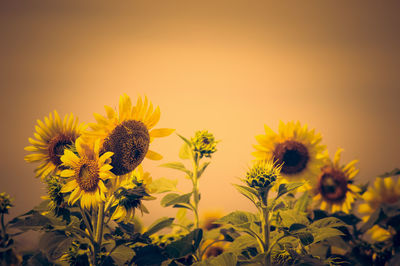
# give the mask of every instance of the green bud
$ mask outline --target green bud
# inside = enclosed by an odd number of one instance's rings
[[[261,189],[270,188],[280,175],[281,165],[277,165],[272,161],[258,161],[250,168],[246,174],[246,183],[251,187],[257,189]]]
[[[195,138],[194,136],[191,140],[193,147],[194,152],[198,153],[200,157],[200,158],[205,157],[211,158],[211,155],[217,151],[216,146],[217,142],[214,137],[213,134],[205,130],[201,131],[197,131],[195,134]]]
[[[14,200],[5,192],[1,192],[3,193],[0,193],[0,213],[8,214],[8,209],[12,207],[13,205],[10,203]]]

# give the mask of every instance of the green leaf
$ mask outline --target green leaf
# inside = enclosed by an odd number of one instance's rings
[[[257,216],[249,212],[239,211],[235,211],[217,220],[216,223],[223,224],[230,224],[239,227],[249,228],[251,223],[258,221],[258,220]]]
[[[400,175],[400,169],[398,168],[393,169],[392,171],[388,172],[385,173],[379,176],[379,177],[383,178],[388,177],[392,177],[398,175]]]
[[[231,252],[240,254],[242,251],[243,250],[250,247],[257,247],[258,245],[256,239],[248,235],[242,235],[238,237],[228,246],[227,252]]]
[[[305,246],[312,244],[314,242],[314,238],[312,234],[309,232],[301,232],[294,234],[300,239],[301,243]]]
[[[177,134],[190,148],[192,145],[191,141],[190,141],[186,138],[179,134]]]
[[[59,231],[51,231],[53,232],[48,232],[42,235],[39,242],[39,247],[42,252],[51,260],[55,260],[61,257],[69,248],[74,238],[70,237],[68,237],[63,233]]]
[[[161,201],[161,206],[165,207],[181,203],[190,203],[190,198],[192,194],[193,193],[189,193],[181,195],[180,195],[176,193],[171,193],[164,196],[164,197]]]
[[[198,173],[198,178],[202,175],[205,170],[211,162],[212,161],[208,161],[208,162],[203,163],[201,167],[199,168]]]
[[[312,233],[314,237],[314,242],[316,243],[331,237],[339,236],[344,235],[341,231],[335,228],[329,227],[325,228],[312,229]]]
[[[178,181],[177,179],[173,180],[172,180],[165,178],[159,178],[155,180],[149,185],[149,189],[153,192],[151,193],[162,193],[167,192],[174,191],[178,190],[176,188]]]
[[[144,246],[139,246],[134,248],[134,250],[135,254],[133,259],[134,265],[161,265],[161,261],[162,262],[168,259],[168,257],[164,254],[162,249],[160,247],[152,245],[148,245]]]
[[[171,226],[174,220],[174,218],[162,217],[164,218],[160,218],[154,222],[144,234],[145,234],[148,236],[149,236],[167,227]]]
[[[255,189],[240,185],[234,184],[233,185],[238,191],[240,193],[247,198],[256,205],[256,204],[258,197],[258,193]]]
[[[20,230],[24,231],[33,230],[35,231],[44,229],[47,226],[51,224],[51,220],[37,212],[32,210],[32,211],[27,213],[27,215],[18,217],[9,222],[11,228],[17,228]]]
[[[334,217],[326,217],[328,218],[324,218],[314,221],[311,225],[311,227],[320,228],[326,228],[331,227],[329,228],[336,227],[345,226],[345,223],[339,219]]]
[[[179,152],[179,157],[184,160],[186,159],[190,159],[192,155],[192,152],[189,145],[186,143],[184,143],[181,148]]]
[[[305,212],[307,209],[307,207],[311,201],[311,198],[308,192],[306,192],[308,191],[304,192],[302,196],[297,200],[295,204],[294,209],[299,212]]]
[[[185,256],[189,254],[193,254],[198,248],[202,238],[203,234],[203,233],[202,229],[195,229],[195,230],[179,240],[173,242],[165,247],[165,251],[169,259],[170,258],[180,258]]]
[[[216,257],[212,257],[206,260],[193,264],[193,265],[198,266],[229,266],[236,265],[237,263],[237,258],[235,254],[227,252],[226,252]]]
[[[183,163],[179,162],[171,162],[173,163],[168,163],[160,165],[162,167],[164,167],[174,169],[185,172],[185,173],[191,177],[193,176],[193,174],[190,170],[186,169],[186,168]]]
[[[276,198],[277,199],[285,194],[294,190],[302,186],[305,183],[290,183],[286,184],[280,184]]]
[[[281,223],[284,227],[288,227],[289,228],[292,224],[296,223],[298,224],[309,225],[309,222],[306,216],[303,214],[294,210],[290,209],[289,210],[285,210],[279,211],[279,215],[281,218]]]
[[[132,249],[126,246],[122,245],[120,245],[112,252],[111,256],[114,261],[116,265],[124,265],[131,261],[135,253]]]
[[[307,226],[303,224],[300,224],[294,223],[290,226],[289,231],[290,232],[292,232],[306,228],[307,228]]]

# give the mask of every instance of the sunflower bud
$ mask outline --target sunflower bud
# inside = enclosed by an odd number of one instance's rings
[[[10,203],[14,200],[5,192],[1,192],[3,193],[0,193],[0,213],[4,214],[8,214],[8,209],[14,206]]]
[[[89,251],[90,253],[89,248],[87,244],[82,244],[75,240],[71,243],[71,245],[68,251],[64,253],[65,254],[61,256],[60,261],[64,261],[69,263],[71,265],[89,265],[88,262],[89,261],[88,257]]]
[[[211,158],[211,155],[217,151],[216,146],[217,142],[214,137],[213,134],[205,130],[201,131],[197,131],[195,134],[195,137],[191,139],[191,141],[193,145],[194,152],[198,153],[200,157],[200,158],[205,157]]]
[[[246,183],[251,187],[257,189],[261,189],[270,188],[272,183],[274,183],[280,175],[281,165],[277,165],[271,161],[259,161],[254,164],[249,170],[246,174]]]

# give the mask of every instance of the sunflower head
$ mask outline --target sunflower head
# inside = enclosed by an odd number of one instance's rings
[[[378,209],[384,204],[393,204],[400,201],[400,178],[392,176],[383,178],[379,177],[375,179],[374,183],[368,187],[367,191],[361,196],[364,202],[365,203],[360,204],[358,208],[359,213],[363,215],[362,220],[367,221],[374,212]],[[384,241],[392,236],[391,232],[376,225],[367,232],[373,240],[378,241]]]
[[[149,195],[150,191],[147,186],[152,182],[152,180],[148,172],[144,172],[142,166],[140,166],[132,172],[123,176],[120,176],[116,178],[113,185],[114,191],[112,197],[112,204],[115,208],[114,212],[111,218],[119,222],[124,221],[133,221],[136,209],[147,212],[146,208],[142,205],[142,200],[151,199],[153,198]]]
[[[83,138],[78,138],[75,143],[77,154],[76,154],[69,150],[65,150],[64,154],[61,158],[63,164],[67,169],[63,170],[60,175],[64,177],[68,178],[67,183],[62,187],[61,192],[64,193],[71,192],[68,202],[73,205],[79,198],[82,208],[88,208],[95,207],[106,200],[105,195],[107,189],[104,183],[105,182],[110,179],[114,179],[116,177],[109,171],[113,168],[110,164],[110,157],[114,154],[110,152],[107,152],[100,156],[99,153],[99,141],[92,143],[86,143]]]
[[[207,157],[210,158],[212,154],[216,152],[217,151],[216,146],[217,142],[214,137],[212,133],[210,133],[206,130],[202,130],[204,131],[199,131],[195,132],[195,136],[191,139],[191,141],[193,145],[193,149],[195,153],[199,154],[199,158]]]
[[[361,189],[353,184],[353,179],[359,171],[359,170],[354,167],[358,160],[354,160],[343,167],[339,165],[340,157],[342,150],[340,148],[336,153],[333,162],[329,160],[326,160],[325,165],[321,168],[321,172],[317,180],[315,191],[316,195],[314,198],[317,201],[321,202],[321,209],[331,210],[332,212],[343,211],[347,213],[351,210],[351,206]]]
[[[269,161],[258,161],[250,168],[246,174],[246,182],[249,186],[253,188],[262,190],[270,188],[278,178],[280,175],[281,167],[283,166],[277,164],[271,160]]]
[[[5,192],[1,192],[3,193],[0,193],[0,213],[3,214],[8,214],[8,209],[14,206],[12,204],[13,199]]]
[[[320,134],[316,134],[314,130],[308,130],[307,125],[301,126],[299,122],[298,123],[290,122],[286,124],[280,121],[279,128],[279,133],[276,133],[267,126],[265,126],[265,134],[256,136],[258,144],[254,146],[256,151],[252,153],[256,160],[268,160],[275,159],[277,164],[282,165],[281,173],[283,178],[293,181],[299,180],[314,181],[314,179],[318,174],[320,169],[323,165],[325,146],[320,144],[322,138]]]
[[[51,176],[46,180],[47,186],[47,194],[48,194],[47,198],[50,200],[49,207],[53,210],[57,208],[64,204],[64,198],[62,192],[61,194],[62,184],[57,176]]]
[[[158,122],[160,118],[160,110],[158,106],[154,109],[151,102],[145,97],[144,102],[140,96],[136,105],[132,106],[131,99],[125,94],[120,97],[119,107],[118,112],[107,106],[105,107],[107,114],[106,118],[96,113],[95,116],[97,123],[88,125],[93,129],[87,135],[90,137],[101,138],[101,153],[110,152],[114,153],[113,159],[111,163],[113,167],[112,172],[116,175],[123,175],[132,171],[142,162],[145,157],[154,160],[159,160],[163,157],[155,152],[149,149],[150,144],[154,138],[169,136],[175,130],[169,129],[152,129]]]
[[[49,116],[44,118],[44,122],[37,120],[36,133],[34,133],[35,139],[29,137],[29,142],[33,145],[25,147],[25,150],[32,152],[31,154],[25,156],[25,160],[29,162],[40,162],[41,164],[35,169],[36,177],[40,177],[43,179],[50,174],[59,170],[62,163],[60,159],[64,152],[64,149],[72,145],[75,141],[84,131],[85,126],[82,124],[78,124],[78,120],[71,114],[65,116],[62,121],[58,114],[55,110],[54,113],[50,113]]]
[[[66,252],[61,256],[60,261],[64,261],[69,263],[71,265],[89,265],[88,262],[89,261],[88,257],[90,253],[89,246],[86,244],[82,244],[78,241],[74,240],[71,244],[67,252]]]

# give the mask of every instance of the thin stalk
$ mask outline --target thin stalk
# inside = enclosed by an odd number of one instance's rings
[[[6,235],[6,228],[4,222],[4,213],[2,213],[1,216],[1,222],[2,234],[2,238],[4,239]]]
[[[96,235],[96,239],[95,239],[99,246],[101,245],[103,229],[104,221],[104,204],[102,203],[99,207],[99,212],[98,214]]]
[[[268,200],[268,190],[267,190],[261,193],[262,200],[262,205],[263,203],[262,210],[262,232],[263,236],[264,248],[263,252],[267,252],[266,256],[265,257],[265,265],[269,266],[270,264],[271,266],[271,257],[269,251],[270,228],[269,223],[269,211],[267,206]]]
[[[86,213],[79,204],[79,206],[81,213],[82,216],[86,227],[88,229],[89,233],[93,239],[94,235],[93,237],[93,231],[91,227],[91,223],[89,222],[87,218]]]
[[[195,228],[199,228],[199,220],[198,209],[199,199],[198,180],[198,157],[197,153],[196,153],[193,159],[193,178],[192,176],[193,190],[194,207],[195,221]]]

